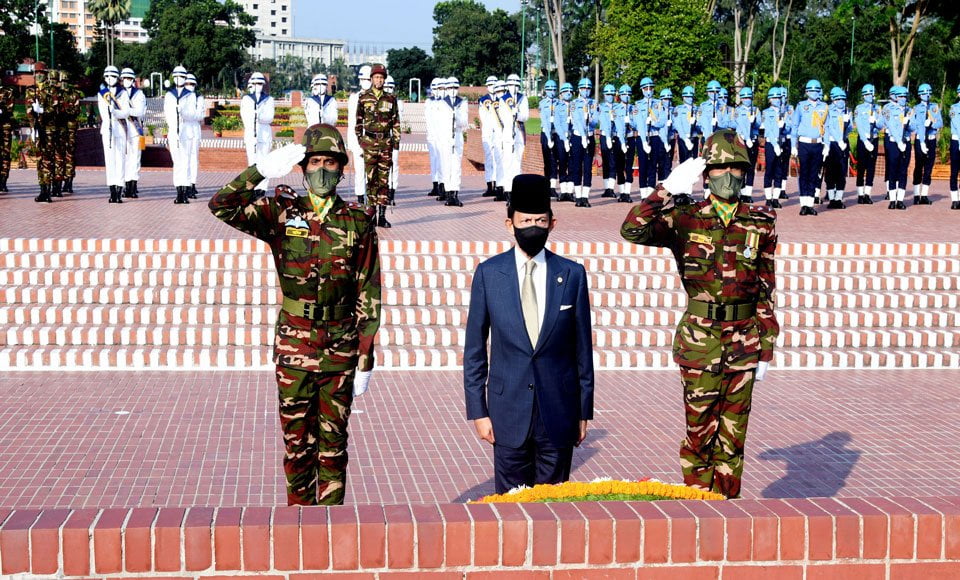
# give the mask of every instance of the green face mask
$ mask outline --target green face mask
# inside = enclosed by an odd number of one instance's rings
[[[341,175],[339,171],[331,171],[321,168],[315,171],[305,174],[305,179],[310,193],[314,195],[325,197],[333,193],[340,180]]]
[[[709,177],[709,189],[711,194],[723,200],[729,200],[738,197],[744,183],[744,176],[738,177],[728,172],[716,177]]]

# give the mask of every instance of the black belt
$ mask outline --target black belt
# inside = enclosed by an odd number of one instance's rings
[[[387,134],[386,132],[375,132],[364,129],[363,132],[365,136],[367,136],[375,138],[380,139],[384,138]]]
[[[753,317],[756,312],[756,303],[741,303],[723,304],[711,302],[707,302],[690,299],[687,306],[687,312],[693,315],[709,319],[725,322],[741,320]]]
[[[335,305],[319,305],[315,303],[305,302],[284,297],[282,307],[282,309],[293,315],[314,320],[328,321],[335,320],[341,320],[352,317],[355,312],[355,306],[351,304]]]

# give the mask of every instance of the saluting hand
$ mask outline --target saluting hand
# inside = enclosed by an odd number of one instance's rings
[[[265,158],[256,164],[257,170],[262,176],[268,179],[274,179],[283,177],[289,173],[294,165],[300,162],[305,155],[306,149],[303,145],[295,144],[290,144],[270,152]]]

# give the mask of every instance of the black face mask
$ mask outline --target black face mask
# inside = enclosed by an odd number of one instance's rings
[[[547,228],[534,225],[523,228],[514,227],[514,232],[517,243],[522,251],[531,257],[536,256],[544,247],[549,234],[549,229]]]

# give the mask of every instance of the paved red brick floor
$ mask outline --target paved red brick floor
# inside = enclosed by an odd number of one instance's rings
[[[120,205],[108,204],[101,170],[79,170],[75,186],[77,193],[44,205],[32,202],[37,192],[34,170],[13,170],[10,179],[11,194],[0,194],[0,204],[6,217],[0,223],[0,237],[219,238],[244,236],[211,217],[205,200],[235,175],[231,173],[202,173],[198,185],[201,199],[184,206],[173,205],[174,193],[169,170],[143,171],[140,186],[141,198]],[[874,206],[856,206],[853,181],[848,181],[848,197],[854,200],[847,210],[822,210],[817,217],[799,217],[795,178],[790,180],[788,190],[791,196],[777,223],[781,241],[847,242],[852,241],[957,241],[960,211],[949,211],[949,193],[945,181],[936,181],[931,188],[932,206],[909,206],[908,211],[889,211],[876,192]],[[485,185],[479,176],[464,179],[462,208],[448,208],[425,195],[430,186],[427,175],[402,176],[397,206],[388,215],[395,228],[381,231],[382,239],[431,240],[510,240],[503,225],[504,205],[479,196]],[[591,209],[574,208],[570,203],[554,204],[559,222],[551,239],[573,241],[620,241],[619,228],[630,206],[599,198],[601,182],[595,179]],[[349,201],[353,199],[352,175],[348,175],[340,187],[341,195]],[[299,188],[298,174],[291,174],[286,181]],[[763,192],[755,192],[758,200]]]
[[[23,508],[193,505],[232,506],[281,505],[284,501],[280,442],[273,373],[12,373],[0,377],[0,505]],[[757,388],[747,445],[744,497],[960,495],[960,445],[955,436],[960,417],[960,370],[943,371],[796,371],[775,373]],[[376,373],[370,392],[356,402],[350,425],[349,503],[436,502],[462,501],[492,492],[491,448],[477,439],[463,414],[461,375],[455,371]],[[677,451],[683,428],[678,375],[666,372],[599,372],[597,379],[596,417],[585,444],[575,452],[573,479],[651,476],[671,481],[680,480]]]

